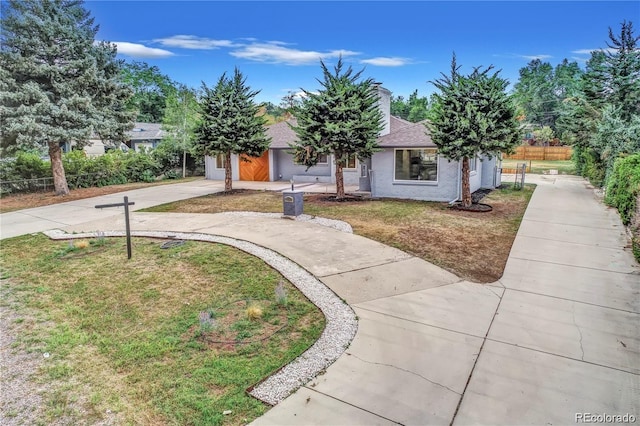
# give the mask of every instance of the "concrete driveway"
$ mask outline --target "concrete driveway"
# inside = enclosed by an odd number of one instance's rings
[[[574,424],[589,415],[640,416],[640,271],[628,248],[628,239],[616,213],[599,202],[583,179],[565,176],[533,178],[538,184],[515,241],[502,280],[491,284],[471,283],[398,250],[358,236],[311,224],[278,219],[178,214],[132,213],[132,229],[207,233],[247,240],[277,251],[311,272],[352,306],[359,318],[359,330],[347,351],[323,373],[255,421],[255,425],[450,424]],[[66,231],[122,230],[122,214],[83,222],[80,205]],[[206,182],[183,192],[206,193]],[[104,200],[86,200],[87,209]]]

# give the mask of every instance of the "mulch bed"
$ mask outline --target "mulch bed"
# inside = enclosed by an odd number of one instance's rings
[[[472,205],[468,207],[463,207],[459,202],[452,205],[451,209],[464,211],[477,212],[489,212],[493,210],[492,206],[478,202],[481,200],[493,190],[490,189],[480,189],[472,193]]]

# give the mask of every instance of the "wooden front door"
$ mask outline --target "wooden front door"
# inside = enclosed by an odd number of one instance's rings
[[[239,177],[241,181],[269,181],[269,154],[267,149],[260,157],[244,157],[251,161],[244,161],[240,158],[239,171]]]

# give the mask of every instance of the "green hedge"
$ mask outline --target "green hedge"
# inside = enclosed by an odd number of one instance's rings
[[[114,150],[97,157],[87,157],[83,150],[75,150],[63,155],[63,164],[70,189],[86,187],[104,186],[132,182],[153,182],[158,176],[173,177],[177,176],[173,169],[175,165],[168,161],[168,155],[156,155],[152,152],[136,152],[131,150],[125,153],[119,150]],[[40,154],[34,153],[19,152],[14,158],[0,160],[0,182],[48,178],[52,176],[50,160],[41,158]],[[11,185],[3,185],[2,192],[4,193],[23,190],[13,188]],[[29,188],[28,184],[25,188]]]
[[[614,168],[612,173],[608,180],[606,189],[605,202],[609,205],[617,208],[623,223],[631,226],[634,256],[640,262],[640,217],[638,217],[638,198],[640,198],[640,152],[626,157],[617,159],[614,164]]]

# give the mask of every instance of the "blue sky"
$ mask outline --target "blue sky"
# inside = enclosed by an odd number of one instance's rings
[[[582,67],[593,49],[606,48],[609,26],[618,34],[622,20],[633,21],[636,35],[640,34],[640,0],[622,2],[610,1],[498,1],[448,2],[426,1],[354,1],[290,1],[232,2],[210,1],[89,1],[85,5],[100,28],[96,39],[116,42],[121,59],[142,61],[156,66],[173,80],[198,89],[203,81],[211,87],[223,72],[232,73],[235,66],[241,70],[252,88],[262,90],[256,100],[277,103],[290,91],[319,89],[316,78],[321,78],[320,59],[329,65],[335,64],[339,55],[356,70],[365,69],[363,75],[379,81],[396,95],[407,96],[416,89],[422,97],[435,91],[429,82],[448,72],[453,51],[464,73],[476,66],[494,65],[512,84],[518,80],[518,70],[535,57],[556,65],[565,58],[577,61]]]

